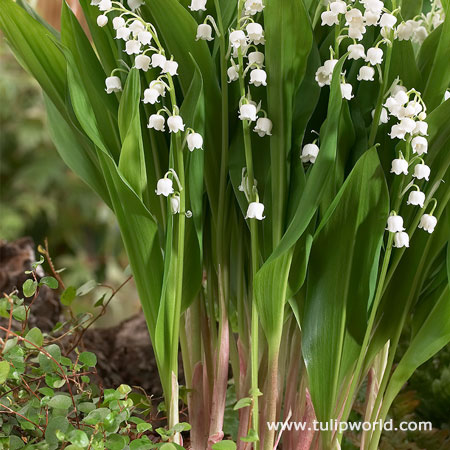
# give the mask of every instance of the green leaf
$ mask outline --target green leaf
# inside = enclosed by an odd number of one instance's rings
[[[40,352],[38,358],[41,369],[45,372],[50,372],[56,370],[57,364],[56,366],[55,360],[56,362],[60,363],[61,359],[61,350],[59,346],[55,344],[50,345],[43,348],[55,361],[54,361],[45,354],[46,353]]]
[[[79,358],[79,362],[80,362],[86,366],[91,367],[95,367],[97,363],[97,358],[95,354],[94,353],[85,351],[85,352],[80,353]]]
[[[26,334],[25,339],[26,339],[32,343],[24,342],[26,343],[24,343],[27,348],[34,349],[37,347],[41,347],[43,343],[43,336],[41,331],[39,328],[35,327],[36,328],[33,328]],[[36,345],[31,345],[34,344]]]
[[[94,280],[89,280],[77,289],[76,294],[78,296],[83,296],[87,294],[97,287],[98,283]]]
[[[130,450],[148,450],[152,448],[153,448],[153,444],[150,441],[148,437],[144,437],[142,438],[133,440],[129,445]]]
[[[60,299],[61,303],[65,306],[71,306],[71,305],[77,294],[77,289],[73,286],[68,286],[62,293]]]
[[[54,277],[50,276],[46,276],[42,278],[41,277],[39,284],[39,286],[45,285],[49,287],[51,289],[57,289],[58,287],[58,282]]]
[[[227,441],[223,441],[213,444],[212,446],[212,450],[236,450],[236,445],[233,441],[225,440]]]
[[[125,437],[118,434],[112,434],[108,436],[106,440],[105,445],[108,450],[123,450],[127,443]]]
[[[245,397],[240,399],[239,399],[235,406],[234,405],[233,410],[238,410],[245,407],[251,406],[252,403],[252,399],[249,397]]]
[[[72,430],[68,435],[68,440],[73,444],[80,447],[85,448],[89,446],[89,439],[87,435],[84,431],[80,430]]]
[[[25,297],[32,297],[35,293],[37,289],[37,281],[36,281],[32,279],[28,279],[24,282],[23,287],[23,292]]]
[[[136,428],[139,433],[142,433],[146,431],[151,431],[153,428],[151,424],[149,423],[139,423]]]
[[[7,380],[9,372],[10,372],[10,366],[9,362],[4,360],[0,362],[0,384],[3,384]]]
[[[388,193],[383,171],[377,155],[376,148],[372,148],[360,158],[330,207],[316,232],[310,258],[307,285],[307,300],[302,324],[302,350],[310,382],[311,395],[318,420],[325,421],[333,418],[339,386],[339,378],[345,375],[340,372],[348,367],[342,362],[344,343],[354,346],[360,344],[364,335],[367,318],[367,311],[373,296],[379,257],[386,220],[389,212]]]
[[[49,401],[48,406],[52,408],[68,410],[72,405],[72,401],[70,397],[66,395],[56,395]]]
[[[111,410],[107,408],[99,408],[90,412],[83,420],[83,422],[89,425],[94,425],[98,423],[102,423],[111,412]]]
[[[240,440],[244,442],[255,442],[259,441],[258,435],[256,431],[254,429],[250,429],[246,437],[241,437]]]

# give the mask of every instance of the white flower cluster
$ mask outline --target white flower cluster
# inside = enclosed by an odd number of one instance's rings
[[[392,87],[391,92],[384,105],[386,113],[386,123],[389,115],[400,121],[392,126],[390,136],[392,140],[396,138],[407,141],[407,145],[411,147],[413,155],[408,161],[400,151],[399,158],[392,160],[391,173],[398,175],[408,175],[410,166],[414,165],[413,178],[417,180],[429,180],[430,172],[430,167],[426,165],[422,157],[428,152],[428,142],[426,138],[428,131],[428,125],[425,121],[426,117],[426,109],[419,92],[413,89],[409,91],[404,86],[398,85]],[[388,219],[387,230],[394,233],[394,247],[409,247],[409,237],[403,227],[403,218],[393,213]],[[406,187],[405,192],[411,187],[416,188],[409,193],[407,204],[423,207],[426,199],[425,193],[421,191],[419,187],[412,182]],[[433,232],[438,220],[431,214],[422,214],[419,226],[429,233]]]
[[[120,15],[115,16],[111,22],[116,33],[116,39],[125,42],[125,52],[130,56],[135,55],[133,67],[146,73],[151,67],[155,69],[159,68],[161,72],[160,76],[155,80],[151,81],[149,86],[144,90],[142,103],[154,105],[166,96],[166,91],[173,89],[172,77],[178,74],[178,63],[172,59],[167,59],[164,51],[159,42],[156,31],[153,25],[145,22],[136,12],[145,2],[141,0],[127,0],[130,11],[118,3],[110,0],[93,0],[91,4],[96,5],[103,14],[99,15],[96,22],[101,28],[109,22],[108,14],[119,11]],[[164,132],[166,123],[170,133],[185,132],[185,125],[176,104],[172,104],[172,111],[165,107],[149,117],[148,128]],[[170,169],[164,177],[157,182],[156,194],[170,197],[171,211],[175,214],[180,212],[180,199],[179,192],[174,192],[172,180],[167,176],[171,175],[177,180],[180,191],[182,187],[174,170]],[[203,136],[188,127],[186,131],[185,143],[190,151],[203,148]],[[111,75],[105,81],[107,93],[120,92],[122,88],[121,79],[113,73],[121,69],[115,69]],[[192,1],[201,6],[203,0]],[[167,115],[167,121],[163,114],[164,111]],[[155,42],[156,47],[151,44]]]

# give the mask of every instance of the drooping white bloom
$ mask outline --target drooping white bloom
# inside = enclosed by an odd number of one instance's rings
[[[359,9],[353,8],[351,9],[345,13],[346,24],[349,25],[353,23],[354,24],[363,24],[364,22],[363,16],[361,11]]]
[[[129,55],[135,54],[139,54],[141,51],[141,45],[142,45],[139,41],[135,40],[130,40],[126,42],[125,52]]]
[[[262,118],[258,118],[254,131],[261,137],[267,136],[265,135],[271,136],[271,133],[273,125],[271,120],[265,117],[260,117]]]
[[[380,15],[384,6],[383,2],[380,0],[364,0],[360,2],[365,5],[366,10],[376,13]]]
[[[380,17],[380,13],[374,12],[375,11],[366,10],[364,14],[364,21],[366,26],[373,26],[378,24],[378,21]]]
[[[262,203],[256,202],[251,202],[248,207],[247,213],[245,217],[245,219],[249,219],[247,218],[253,219],[262,220],[266,217],[264,215],[263,217],[264,210],[264,206]]]
[[[363,45],[361,44],[350,44],[347,49],[349,53],[348,58],[348,59],[352,59],[357,60],[361,58],[365,58],[366,57],[365,53],[365,49]]]
[[[162,70],[163,73],[167,73],[171,75],[172,76],[178,75],[177,71],[178,67],[178,63],[172,60],[166,60],[166,61]]]
[[[361,40],[363,36],[366,31],[364,19],[360,10],[354,8],[346,12],[345,16],[347,25],[349,26],[348,33],[349,37],[354,39]]]
[[[352,93],[352,85],[348,83],[341,83],[340,87],[341,89],[342,98],[349,100],[351,100],[354,96]]]
[[[324,26],[329,26],[338,25],[339,23],[339,17],[338,13],[334,12],[330,10],[331,11],[326,11],[322,12],[321,17],[322,21],[321,25]]]
[[[228,78],[228,82],[230,82],[238,80],[239,76],[238,69],[239,71],[239,66],[237,65],[233,65],[229,67],[227,71]]]
[[[193,132],[194,133],[190,133],[187,137],[187,143],[188,147],[191,152],[195,149],[202,149],[203,147],[203,138],[199,133]]]
[[[105,82],[106,86],[106,91],[109,95],[110,94],[114,92],[118,92],[122,90],[122,87],[120,78],[116,76],[112,76],[107,78],[106,78]]]
[[[209,41],[213,40],[212,33],[212,27],[208,24],[200,24],[197,29],[196,40],[205,40]]]
[[[408,197],[407,204],[410,205],[417,205],[421,207],[422,209],[424,206],[425,198],[425,194],[419,190],[412,190],[409,195]]]
[[[446,92],[444,94],[444,101],[448,101],[446,100],[450,99],[450,90],[446,90]]]
[[[414,29],[410,22],[411,21],[407,21],[402,23],[398,25],[397,30],[398,39],[401,41],[404,40],[409,40],[413,37]]]
[[[404,129],[406,133],[412,133],[416,126],[416,122],[412,119],[408,117],[403,117],[400,122],[400,126]]]
[[[98,6],[101,0],[91,0],[91,1],[90,5],[93,6]]]
[[[133,11],[137,9],[144,4],[145,4],[145,1],[141,0],[129,0],[127,1],[129,8]]]
[[[159,53],[154,53],[151,58],[151,64],[153,68],[155,68],[159,67],[162,69],[163,69],[166,62],[167,61],[165,56]]]
[[[108,22],[108,17],[105,15],[99,15],[97,18],[97,25],[100,27],[105,27]]]
[[[330,9],[333,13],[340,14],[345,14],[347,10],[347,5],[345,1],[341,0],[337,0],[332,2],[329,4]]]
[[[245,11],[246,15],[253,15],[259,12],[262,12],[264,7],[263,2],[262,0],[246,0],[245,5]]]
[[[207,0],[192,0],[191,4],[188,8],[192,10],[190,11],[198,11],[203,10],[201,11],[206,11],[206,6]]]
[[[318,155],[319,151],[319,147],[315,144],[311,143],[312,144],[306,144],[302,149],[301,157],[301,161],[304,163],[310,162],[310,163],[314,164]]]
[[[331,84],[333,72],[334,68],[338,61],[336,59],[326,60],[323,66],[319,67],[315,75],[315,78],[320,87]]]
[[[409,247],[409,237],[407,233],[405,232],[397,232],[394,237],[394,241],[393,246],[396,248]]]
[[[421,218],[418,228],[420,228],[427,232],[431,234],[434,230],[437,224],[437,219],[434,215],[424,214]]]
[[[256,121],[257,119],[257,109],[255,105],[248,103],[246,104],[242,104],[240,107],[240,112],[239,119],[242,120]]]
[[[428,143],[426,139],[421,136],[417,136],[412,139],[411,144],[413,152],[418,154],[419,156],[428,152]]]
[[[414,172],[413,177],[417,178],[418,179],[424,179],[429,182],[430,168],[430,167],[425,164],[418,163],[414,168]]]
[[[165,117],[159,114],[152,114],[149,119],[149,122],[147,126],[148,128],[157,130],[158,131],[165,131]]]
[[[383,109],[382,107],[379,121],[379,125],[383,124],[388,123],[389,119],[387,110],[384,107]],[[372,110],[371,114],[372,118],[373,119],[375,115],[375,110]]]
[[[167,120],[167,124],[169,128],[169,132],[174,133],[176,133],[180,131],[184,131],[185,125],[184,125],[182,117],[178,115],[171,115]]]
[[[416,121],[416,125],[414,130],[412,134],[415,135],[419,134],[425,136],[429,135],[428,134],[428,123],[420,120],[418,121]]]
[[[162,195],[166,197],[174,193],[173,184],[172,180],[168,178],[163,178],[159,180],[158,179],[157,186],[156,191],[155,191],[157,195]]]
[[[393,15],[388,13],[384,13],[381,17],[379,23],[380,27],[385,28],[392,29],[396,23],[397,22],[397,18]]]
[[[374,80],[375,70],[373,67],[369,66],[362,66],[357,77],[358,82],[359,81],[372,81]]]
[[[145,31],[145,27],[143,23],[139,20],[134,20],[129,27],[131,30],[134,36],[136,37],[138,36],[140,32]]]
[[[395,159],[392,161],[391,170],[390,172],[395,174],[398,175],[402,174],[407,175],[408,173],[408,161],[402,158],[398,158],[400,159]]]
[[[142,45],[149,45],[151,42],[152,38],[152,34],[148,31],[142,31],[138,33],[138,37],[139,43],[140,41]]]
[[[180,199],[179,195],[172,195],[170,199],[171,210],[173,214],[177,214],[180,213]]]
[[[400,232],[404,231],[405,229],[403,226],[404,222],[402,217],[398,215],[390,215],[387,220],[387,225],[386,230],[393,233]]]
[[[405,138],[406,132],[403,127],[402,128],[400,124],[397,124],[392,126],[390,134],[389,134],[392,139],[394,139],[396,138],[404,140]]]
[[[424,121],[426,119],[427,115],[425,111],[422,111],[418,116],[419,121]]]
[[[383,59],[383,50],[377,47],[372,47],[367,50],[367,55],[365,60],[371,64],[372,65],[374,65],[381,64]]]
[[[249,38],[251,42],[252,42],[256,45],[265,43],[264,34],[264,32],[262,26],[258,23],[250,23],[246,26],[246,30]]]
[[[112,9],[112,1],[110,0],[101,0],[99,4],[98,5],[99,10],[102,11],[107,11],[111,9]]]
[[[126,21],[120,16],[116,17],[112,20],[112,22],[114,30],[118,30],[120,28],[125,27],[126,23]]]
[[[160,96],[165,96],[165,86],[162,82],[157,80],[153,80],[150,84],[149,88],[144,91],[144,103],[146,103],[155,104],[158,100]]]
[[[417,43],[422,44],[425,39],[427,38],[428,34],[428,33],[427,29],[423,26],[419,26],[419,27],[415,29],[412,40]]]
[[[131,30],[127,27],[124,26],[117,29],[116,38],[117,39],[121,39],[125,41],[128,41],[129,37],[130,39]]]
[[[255,64],[261,67],[264,65],[264,53],[257,51],[253,51],[255,52],[250,52],[248,55],[248,61],[249,65]]]
[[[409,97],[405,88],[402,86],[403,89],[398,89],[394,96],[395,101],[400,105],[404,105],[409,101]],[[398,88],[400,87],[399,85]]]
[[[135,66],[137,69],[142,70],[146,73],[149,69],[151,60],[147,55],[138,55],[135,59]]]
[[[250,84],[252,84],[257,87],[262,85],[265,86],[267,85],[267,75],[265,71],[261,69],[253,69],[250,73]]]
[[[229,36],[230,44],[233,48],[237,49],[241,47],[246,47],[247,45],[247,38],[243,30],[236,30],[232,32],[231,32]]]

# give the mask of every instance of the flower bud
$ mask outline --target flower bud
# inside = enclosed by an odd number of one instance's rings
[[[173,214],[177,214],[180,213],[180,199],[179,195],[172,195],[170,199],[171,210]]]
[[[108,22],[108,17],[105,15],[99,15],[97,18],[97,25],[100,27],[105,27]]]

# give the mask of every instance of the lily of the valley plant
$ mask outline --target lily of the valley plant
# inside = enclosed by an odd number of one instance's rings
[[[179,385],[187,386],[191,449],[233,448],[223,430],[227,393],[235,392],[239,427],[236,439],[238,449],[339,449],[343,434],[332,429],[276,432],[267,421],[347,421],[358,394],[365,396],[363,421],[386,419],[392,402],[413,371],[450,341],[449,232],[450,99],[447,91],[450,80],[450,1],[390,0],[386,1],[248,0],[80,0],[89,29],[87,36],[70,9],[64,4],[60,34],[48,26],[22,1],[0,0],[0,26],[17,58],[43,87],[52,136],[62,158],[115,212],[132,268],[158,364],[170,428],[179,423]],[[380,429],[358,435],[361,450],[378,449]],[[396,359],[400,338],[406,329],[409,346],[400,359]],[[178,354],[181,350],[184,376],[179,379]],[[174,444],[183,446],[181,434],[173,433]]]

